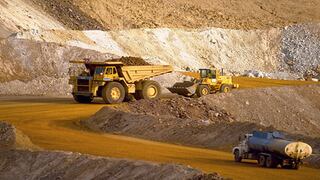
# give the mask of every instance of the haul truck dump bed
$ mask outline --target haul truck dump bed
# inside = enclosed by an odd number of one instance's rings
[[[71,63],[80,63],[85,65],[86,71],[77,76],[71,76],[69,83],[73,85],[73,89],[72,93],[76,101],[80,103],[90,103],[94,97],[102,97],[106,103],[110,104],[123,102],[130,93],[137,99],[151,99],[158,98],[161,93],[160,85],[156,82],[149,79],[157,76],[172,72],[173,70],[172,66],[168,65],[157,65],[127,66],[120,62],[107,61],[103,62],[85,61],[71,61]]]
[[[123,75],[127,82],[129,83],[133,83],[141,80],[142,79],[146,79],[150,78],[164,74],[168,73],[173,71],[172,66],[166,65],[157,65],[159,66],[154,65],[152,66],[125,66],[121,67],[122,69]]]

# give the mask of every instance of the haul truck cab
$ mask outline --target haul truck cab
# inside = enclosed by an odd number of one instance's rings
[[[172,66],[166,65],[126,66],[122,62],[114,61],[97,62],[87,61],[71,61],[71,63],[82,63],[86,66],[86,71],[77,76],[71,76],[69,83],[74,86],[72,93],[75,100],[80,103],[90,103],[96,97],[102,97],[106,103],[111,104],[120,103],[124,101],[125,97],[131,94],[137,99],[154,99],[159,97],[161,93],[161,86],[155,81],[150,80],[150,78],[172,72],[173,70]]]

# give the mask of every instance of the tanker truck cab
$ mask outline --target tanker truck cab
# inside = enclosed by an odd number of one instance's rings
[[[240,162],[244,159],[258,160],[257,161],[260,167],[277,168],[279,165],[284,168],[298,169],[303,159],[311,155],[313,149],[307,144],[302,142],[298,142],[286,140],[282,134],[278,132],[267,132],[255,131],[250,134],[246,134],[244,140],[240,141],[239,145],[233,148],[232,153],[233,153],[235,162]]]

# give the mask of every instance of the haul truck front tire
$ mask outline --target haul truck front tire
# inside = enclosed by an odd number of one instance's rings
[[[110,82],[103,88],[102,92],[102,96],[105,103],[110,104],[115,104],[123,102],[123,101],[125,97],[125,90],[122,84],[118,82]]]
[[[139,94],[139,98],[144,99],[155,99],[159,98],[160,94],[161,94],[161,89],[159,83],[155,81],[151,81],[150,80],[143,82],[142,86],[142,90],[138,92]]]

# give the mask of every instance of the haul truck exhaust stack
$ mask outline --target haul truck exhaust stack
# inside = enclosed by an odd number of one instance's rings
[[[96,97],[102,97],[105,102],[109,104],[122,103],[128,94],[133,94],[136,99],[153,99],[158,98],[161,93],[160,85],[155,81],[150,80],[150,78],[172,72],[173,70],[172,66],[166,65],[157,65],[135,66],[126,66],[121,62],[106,61],[104,62],[80,61],[70,61],[70,63],[84,63],[87,71],[77,76],[71,76],[70,79],[69,84],[73,85],[73,89],[72,93],[75,100],[80,103],[90,103]]]
[[[306,158],[312,154],[312,150],[311,146],[305,143],[301,142],[296,142],[287,140],[278,132],[264,132],[256,131],[251,134],[246,134],[244,140],[240,142],[238,146],[233,148],[234,159],[236,162],[240,162],[244,159],[252,159],[257,160],[259,165],[263,167],[274,168],[280,165],[284,168],[297,169],[301,163],[302,159]]]

